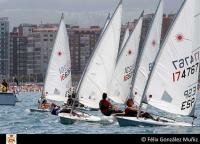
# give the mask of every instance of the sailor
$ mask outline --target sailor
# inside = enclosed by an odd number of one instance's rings
[[[45,95],[42,95],[38,101],[38,109],[49,109],[50,105],[51,104],[47,102]],[[47,95],[47,92],[46,93]]]
[[[76,94],[73,90],[72,95],[73,102],[75,102],[75,107],[78,107],[79,105],[79,103],[77,99],[76,98]]]
[[[71,96],[69,93],[68,98],[66,105],[70,107],[74,104],[73,103],[72,94]]]
[[[127,106],[125,110],[125,114],[126,116],[130,116],[137,117],[138,109],[134,104],[133,100],[132,99],[128,99],[127,102]],[[142,111],[141,110],[140,117],[148,118],[153,119],[154,119],[149,113]]]
[[[99,107],[101,111],[104,115],[109,116],[112,114],[116,113],[120,113],[124,112],[120,110],[111,104],[107,99],[107,95],[108,94],[104,93],[103,92],[102,99],[99,103]]]
[[[50,109],[52,115],[58,115],[60,111],[60,106],[56,105],[57,104],[52,103]]]
[[[3,87],[2,88],[2,92],[7,92],[9,88],[9,86],[5,79],[3,79],[2,83],[1,83]]]
[[[137,115],[137,113],[138,111],[136,106],[134,106],[134,103],[132,99],[128,99],[127,102],[127,106],[125,110],[125,115],[127,116],[131,116],[136,117]]]
[[[71,111],[71,107],[69,107],[68,102],[63,102],[65,103],[61,106],[59,114],[60,113],[70,113]]]

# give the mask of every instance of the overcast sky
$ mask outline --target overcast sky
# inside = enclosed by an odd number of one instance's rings
[[[64,13],[65,17],[65,22],[69,24],[85,26],[98,25],[102,26],[104,23],[108,13],[112,13],[118,4],[119,0],[0,0],[0,17],[8,17],[10,22],[11,27],[16,26],[22,23],[31,23],[38,24],[42,22],[45,23],[58,23],[62,12]],[[123,23],[130,21],[138,17],[143,9],[147,15],[147,13],[154,13],[158,4],[159,0],[123,0]],[[176,13],[184,0],[164,0],[165,5],[164,10],[165,13]]]

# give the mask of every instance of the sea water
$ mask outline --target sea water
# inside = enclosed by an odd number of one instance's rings
[[[29,108],[37,108],[37,101],[41,94],[39,93],[21,93],[17,98],[22,101],[15,104],[15,106],[0,106],[0,133],[3,134],[7,133],[26,134],[167,134],[165,133],[174,134],[188,134],[186,133],[196,134],[200,133],[200,99],[197,97],[196,111],[195,111],[197,118],[194,123],[197,126],[193,127],[120,127],[117,122],[112,124],[89,123],[85,122],[77,122],[71,125],[64,125],[59,122],[59,117],[52,115],[49,113],[30,112]],[[89,113],[97,115],[101,115],[100,111],[93,112],[95,111]],[[188,122],[191,122],[191,117],[186,119],[182,119]]]

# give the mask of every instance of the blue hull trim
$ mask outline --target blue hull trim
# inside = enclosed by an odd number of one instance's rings
[[[141,126],[146,126],[150,127],[159,126],[164,126],[162,125],[156,124],[146,123],[138,121],[129,120],[117,117],[117,120],[120,126],[120,127],[133,126],[138,126],[136,127]]]

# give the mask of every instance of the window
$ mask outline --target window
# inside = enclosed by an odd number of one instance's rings
[[[43,41],[48,41],[48,39],[43,39]]]

